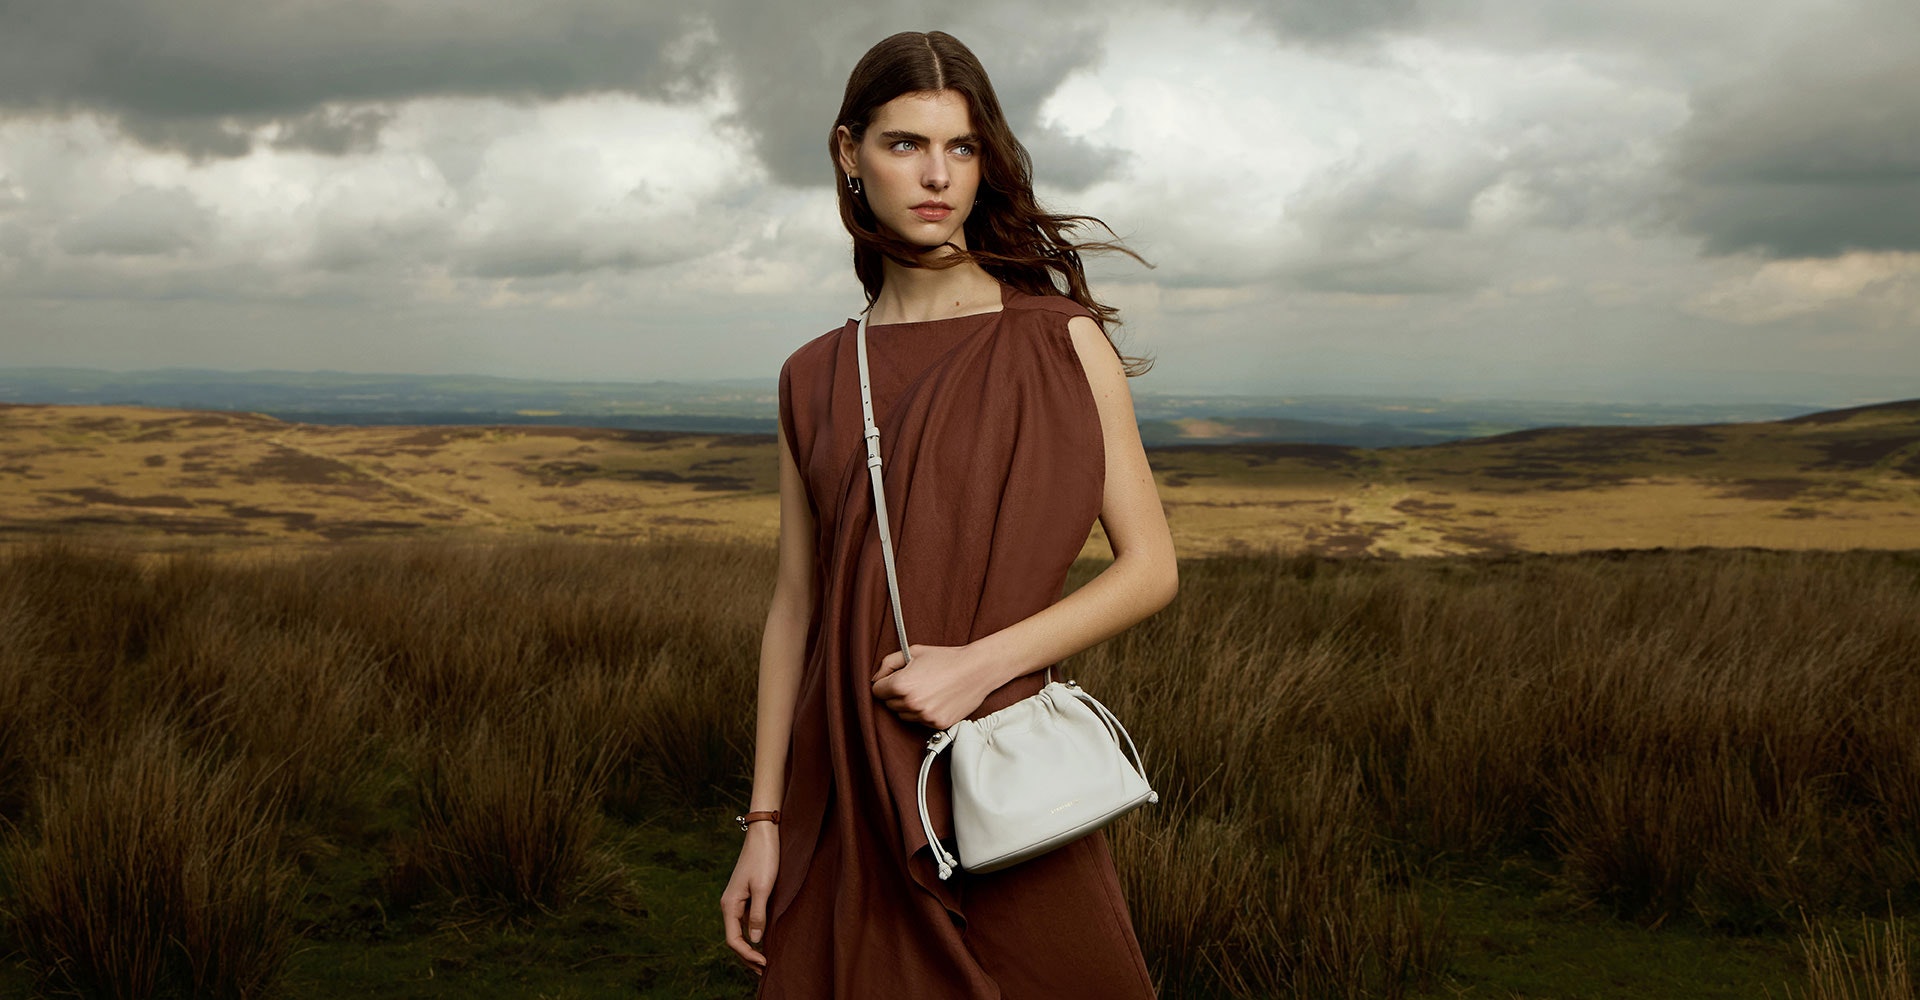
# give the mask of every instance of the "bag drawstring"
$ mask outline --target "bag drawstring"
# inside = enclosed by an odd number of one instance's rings
[[[1144,776],[1146,772],[1138,751],[1125,727],[1119,721],[1102,703],[1070,681],[1067,685],[1073,695],[1091,706],[1108,726],[1110,734],[1117,733],[1119,737],[1124,738],[1137,771]],[[1159,800],[1157,791],[1149,790],[1147,801],[1156,804]]]
[[[928,842],[931,847],[938,866],[939,877],[944,880],[949,877],[958,861],[945,850],[944,845],[938,840],[928,812],[926,790],[929,773],[936,756],[954,741],[948,731],[935,732],[928,742],[928,752],[924,758],[918,775],[918,810]]]

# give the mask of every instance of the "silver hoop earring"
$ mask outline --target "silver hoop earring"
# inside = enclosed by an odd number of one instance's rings
[[[859,178],[851,176],[847,178],[847,184],[848,188],[853,195],[857,197],[863,194],[863,187]]]

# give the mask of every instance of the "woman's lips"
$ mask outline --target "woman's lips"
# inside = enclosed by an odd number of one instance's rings
[[[917,207],[912,210],[921,218],[928,221],[941,221],[951,214],[952,209],[933,207]]]

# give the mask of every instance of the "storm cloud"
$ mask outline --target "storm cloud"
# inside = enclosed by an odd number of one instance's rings
[[[1853,251],[1920,251],[1920,5],[1892,0],[1872,0],[1830,16],[1809,19],[1791,41],[1756,61],[1744,75],[1704,87],[1694,95],[1694,114],[1674,146],[1676,217],[1686,231],[1701,235],[1708,253],[1751,251],[1775,258],[1830,257]]]
[[[515,4],[476,0],[438,0],[432,3],[278,0],[240,4],[158,4],[136,0],[4,0],[0,13],[0,107],[60,114],[89,109],[113,115],[140,141],[201,156],[239,156],[249,152],[254,129],[284,123],[293,142],[342,152],[369,122],[312,117],[330,104],[371,105],[428,96],[484,96],[533,101],[608,90],[670,100],[711,84],[714,49],[696,32],[704,23],[679,5],[591,0]]]
[[[827,137],[851,66],[886,34],[939,27],[966,41],[986,65],[1050,208],[1099,216],[1156,266],[1096,258],[1096,292],[1122,308],[1129,350],[1163,355],[1156,371],[1182,386],[1476,385],[1495,359],[1521,358],[1547,392],[1594,371],[1627,388],[1651,365],[1776,386],[1792,375],[1920,371],[1920,8],[1906,0],[1794,0],[1537,4],[1531,0],[1192,0],[1180,3],[787,4],[476,0],[152,4],[126,0],[0,0],[0,363],[368,364],[371,368],[697,377],[762,374],[859,298],[834,210]]]
[[[275,145],[339,154],[371,148],[391,114],[386,105],[423,97],[488,97],[527,103],[608,91],[672,103],[712,94],[724,74],[740,101],[726,120],[743,125],[774,180],[808,186],[831,178],[825,141],[848,70],[874,40],[874,19],[827,3],[772,4],[727,0],[697,8],[655,0],[556,0],[533,5],[467,0],[431,3],[379,2],[160,5],[133,0],[5,0],[0,9],[0,109],[61,114],[89,109],[112,117],[134,140],[198,157],[244,157],[267,132]],[[1020,22],[1028,35],[996,50],[995,89],[1021,135],[1033,133],[1049,167],[1073,187],[1092,182],[1117,157],[1048,131],[1033,120],[1039,104],[1067,75],[1099,58],[1098,11],[1090,5],[1066,5],[1056,13],[1007,2],[969,6],[953,30],[989,36],[1000,23]],[[947,17],[950,7],[925,2],[898,5],[882,19],[909,31]]]

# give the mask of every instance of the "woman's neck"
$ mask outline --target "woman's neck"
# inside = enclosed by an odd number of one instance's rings
[[[945,269],[909,268],[883,258],[883,282],[869,315],[871,324],[930,321],[992,311],[1002,302],[1000,283],[977,264],[971,262]]]

